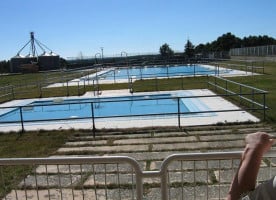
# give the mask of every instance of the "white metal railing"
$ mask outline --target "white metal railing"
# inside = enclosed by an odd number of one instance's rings
[[[82,157],[64,157],[42,158],[14,158],[0,159],[1,199],[8,199],[136,199],[140,200],[145,199],[222,199],[226,196],[229,186],[237,168],[238,168],[241,151],[236,152],[189,153],[183,154],[175,154],[167,157],[164,161],[160,163],[160,170],[152,171],[143,171],[140,163],[132,158],[124,156]],[[272,151],[266,154],[259,173],[258,181],[261,182],[271,177],[275,171],[276,151]],[[26,171],[26,175],[15,178],[17,171],[22,171],[24,166],[31,167]]]

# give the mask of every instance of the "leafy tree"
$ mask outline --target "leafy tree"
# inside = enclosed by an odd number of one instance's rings
[[[168,57],[173,55],[174,53],[172,49],[171,49],[167,43],[163,44],[160,48],[159,51],[162,57]]]
[[[5,60],[1,61],[0,62],[0,73],[6,73],[10,72],[10,62]]]
[[[232,48],[235,48],[240,47],[241,41],[241,39],[236,37],[236,36],[232,34],[229,32],[225,34],[224,34],[221,36],[217,38],[216,43],[217,41],[216,46],[218,51],[228,51]]]
[[[194,46],[190,40],[188,38],[186,45],[185,43],[185,47],[184,54],[189,58],[190,58],[194,57],[195,53],[195,49]]]
[[[244,37],[243,40],[229,32],[225,34],[224,34],[216,39],[217,40],[210,42],[212,43],[200,44],[195,47],[195,53],[203,53],[214,51],[228,51],[232,48],[249,47],[267,45],[276,45],[276,39],[273,38],[266,35],[262,36],[254,36]]]

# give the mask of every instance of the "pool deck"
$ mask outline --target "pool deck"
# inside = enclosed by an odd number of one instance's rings
[[[174,126],[178,126],[178,120],[177,116],[172,116],[168,118],[149,118],[145,119],[139,118],[124,118],[114,119],[110,118],[106,119],[95,119],[95,127],[98,129],[107,128],[132,128],[151,127]],[[183,128],[183,126],[212,125],[213,124],[231,122],[231,123],[238,122],[259,122],[260,120],[246,111],[234,111],[232,112],[218,112],[214,115],[204,116],[182,117],[180,120],[180,124]],[[29,123],[24,123],[24,129],[29,131],[36,130],[48,130],[71,129],[92,129],[93,125],[91,119],[84,120],[77,120],[59,121],[51,122]],[[239,109],[239,107],[235,105],[221,97],[215,96],[217,97],[203,97],[197,98],[203,103],[211,110],[232,110]],[[101,97],[109,97],[130,95],[129,90],[109,90],[102,92]],[[21,131],[21,124],[0,124],[0,132]],[[203,96],[214,95],[216,94],[207,89],[198,89],[194,90],[184,90],[190,92],[194,96]],[[16,100],[4,103],[0,105],[0,107],[13,106],[17,106],[26,104],[26,101],[30,102],[39,99],[29,99],[27,100]],[[64,99],[77,98],[81,98],[94,97],[94,92],[87,92],[86,94],[80,97],[63,97]],[[157,94],[166,93],[166,91],[161,92],[148,92],[142,94]],[[52,100],[55,98],[47,98]],[[172,91],[175,92],[180,92],[178,91]]]

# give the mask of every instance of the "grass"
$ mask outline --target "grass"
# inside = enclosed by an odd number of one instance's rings
[[[275,105],[276,99],[276,62],[265,62],[264,65],[265,69],[265,74],[263,75],[254,76],[240,77],[233,77],[229,78],[229,79],[237,82],[255,87],[264,90],[268,91],[267,99],[266,103],[269,108],[267,112],[267,121],[270,125],[274,126],[276,119],[276,103]],[[255,63],[256,66],[262,66],[263,64],[262,62],[258,63]],[[229,61],[229,63],[234,63],[230,61]]]
[[[17,133],[0,134],[0,158],[9,158],[32,157],[46,157],[52,155],[73,133],[73,131],[40,131],[38,132],[27,132],[21,135]],[[1,198],[23,179],[26,175],[30,173],[34,166],[6,166],[8,167],[0,166],[1,173],[0,192],[0,198]]]

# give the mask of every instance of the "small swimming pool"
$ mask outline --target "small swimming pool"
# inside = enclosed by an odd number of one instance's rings
[[[186,76],[199,75],[205,75],[210,74],[208,75],[220,73],[226,74],[231,72],[233,70],[222,68],[219,69],[213,66],[194,64],[196,65],[162,66],[151,66],[126,68],[122,68],[118,69],[114,68],[106,70],[101,71],[96,74],[91,75],[88,77],[83,77],[79,80],[87,80],[87,78],[92,79],[98,78],[102,80],[109,80],[126,79],[133,78],[137,79],[150,78],[154,78],[159,77],[157,78],[168,77]]]
[[[66,99],[58,98],[51,100],[41,100],[32,102],[19,107],[9,109],[9,111],[0,115],[0,123],[7,123],[20,122],[22,118],[23,122],[41,121],[46,121],[78,119],[97,118],[136,117],[143,118],[151,116],[168,117],[173,114],[182,113],[188,114],[194,112],[198,112],[204,110],[208,110],[208,107],[199,100],[195,98],[185,98],[190,94],[186,92],[181,92],[179,93],[171,93],[148,95],[137,95],[113,97],[106,97],[102,98],[98,97],[92,98],[84,98]],[[183,115],[184,117],[188,117],[190,115]]]

